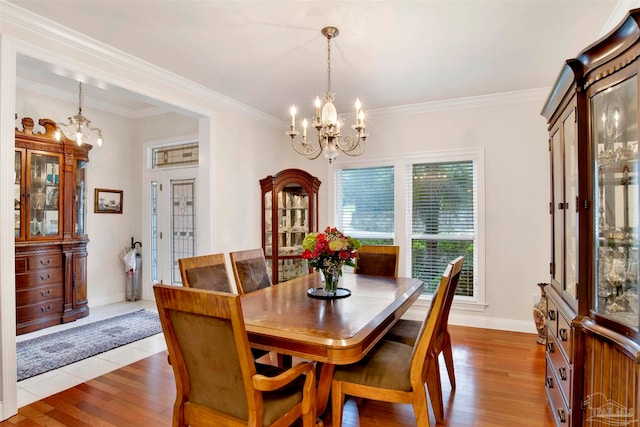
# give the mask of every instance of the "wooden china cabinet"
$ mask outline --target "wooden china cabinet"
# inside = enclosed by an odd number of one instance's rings
[[[546,288],[548,294],[546,368],[545,384],[550,405],[557,425],[583,426],[618,425],[638,425],[640,409],[640,325],[638,295],[640,267],[639,251],[640,195],[638,181],[638,142],[639,106],[638,102],[640,59],[640,9],[632,10],[614,30],[565,63],[542,112],[548,121],[551,181],[551,285]]]
[[[260,181],[262,196],[262,245],[265,255],[267,266],[271,273],[273,284],[278,283],[308,274],[308,268],[305,260],[301,258],[302,251],[302,241],[309,232],[318,231],[318,190],[321,183],[317,178],[302,170],[296,169],[286,169],[274,175],[266,177]]]
[[[49,119],[40,119],[38,123],[45,128],[44,133],[34,132],[34,120],[24,117],[21,121],[23,130],[15,129],[14,212],[17,334],[22,334],[57,324],[70,322],[89,314],[86,271],[87,266],[86,201],[85,177],[90,145],[77,146],[75,142],[62,136],[60,141],[55,140],[56,123]]]

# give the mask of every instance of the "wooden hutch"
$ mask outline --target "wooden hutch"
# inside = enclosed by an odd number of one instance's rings
[[[263,178],[260,182],[262,194],[262,244],[267,264],[272,276],[272,280],[274,284],[295,278],[309,273],[306,260],[302,259],[302,241],[308,233],[318,231],[318,191],[321,183],[319,179],[302,170],[296,169],[286,169],[274,175]]]
[[[56,123],[49,119],[41,119],[37,122],[45,128],[44,133],[34,133],[34,120],[24,117],[21,121],[23,129],[15,131],[14,212],[17,334],[22,334],[57,324],[69,322],[88,315],[87,282],[86,186],[85,179],[89,151],[93,146],[85,144],[81,146],[63,136],[58,142],[55,137]]]
[[[551,286],[545,287],[548,294],[546,368],[545,384],[550,405],[557,425],[581,426],[592,425],[637,425],[640,408],[640,361],[639,302],[640,197],[638,178],[639,71],[640,67],[640,8],[629,12],[628,16],[610,33],[565,63],[541,114],[548,120],[551,182]]]

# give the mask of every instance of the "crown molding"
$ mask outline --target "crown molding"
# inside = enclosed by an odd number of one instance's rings
[[[24,9],[5,0],[0,0],[0,25],[4,22],[9,23],[40,36],[62,44],[68,47],[100,60],[109,62],[136,73],[147,76],[149,80],[154,80],[187,93],[208,103],[212,103],[216,107],[223,107],[251,117],[274,126],[280,126],[281,120],[240,102],[200,85],[185,78],[113,47],[62,25],[47,18]],[[126,87],[120,83],[125,80],[118,76],[109,75],[109,83]],[[146,115],[150,111],[136,112],[131,116]]]
[[[459,98],[454,99],[411,104],[373,110],[368,111],[368,117],[376,116],[380,117],[385,116],[406,115],[455,110],[465,109],[526,102],[535,101],[544,102],[551,88],[536,88],[523,90]]]

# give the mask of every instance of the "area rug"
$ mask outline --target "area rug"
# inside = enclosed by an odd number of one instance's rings
[[[160,321],[157,313],[146,310],[140,310],[58,332],[17,343],[17,379],[20,381],[96,355],[162,332]]]

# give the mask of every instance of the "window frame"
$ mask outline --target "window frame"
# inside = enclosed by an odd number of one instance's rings
[[[403,248],[400,252],[398,271],[399,276],[408,276],[411,271],[411,244],[412,234],[410,216],[412,196],[411,182],[407,182],[410,176],[413,164],[464,161],[473,161],[475,166],[476,180],[476,215],[474,275],[474,297],[455,296],[453,307],[457,309],[472,311],[483,311],[486,307],[485,270],[485,182],[484,147],[470,148],[416,153],[409,155],[389,157],[348,159],[332,163],[329,168],[328,190],[331,195],[328,199],[328,216],[331,224],[335,224],[336,190],[335,185],[337,171],[342,169],[363,168],[394,166],[394,197],[395,211],[394,215],[395,233],[395,244]],[[414,304],[417,308],[429,306],[432,296],[422,294]]]

